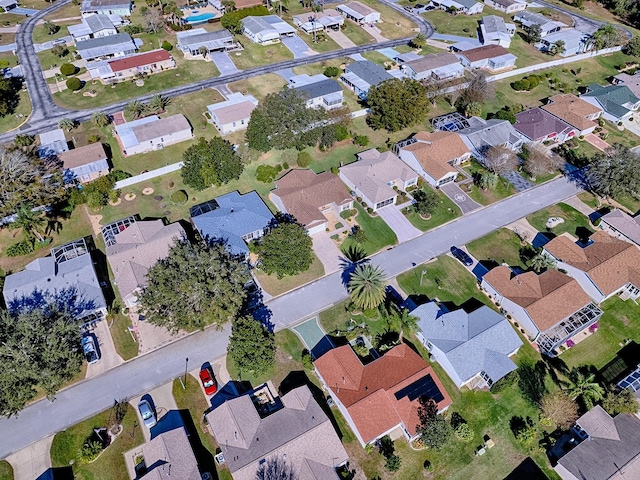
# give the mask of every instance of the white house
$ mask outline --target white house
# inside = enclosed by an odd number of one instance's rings
[[[124,155],[128,156],[161,149],[167,146],[193,138],[192,128],[187,119],[181,114],[177,114],[168,117],[160,118],[154,115],[130,122],[127,122],[116,126],[116,132],[123,150]]]
[[[81,4],[80,11],[83,17],[84,16],[95,14],[116,15],[129,17],[131,15],[133,7],[131,0],[83,0]]]
[[[525,10],[527,6],[527,3],[523,1],[521,2],[514,0],[484,0],[484,4],[493,9],[500,11],[504,13],[510,14]]]
[[[336,10],[328,8],[320,12],[299,14],[293,16],[293,22],[296,26],[307,34],[311,34],[315,31],[316,32],[330,30],[334,30],[338,31],[344,23],[344,17]]]
[[[289,82],[289,86],[302,93],[307,99],[306,107],[311,108],[315,108],[320,107],[326,110],[331,110],[342,107],[343,101],[343,89],[337,81],[329,78],[322,74],[310,76],[305,74],[301,74],[290,78]]]
[[[399,157],[433,187],[439,187],[447,183],[454,181],[458,174],[456,166],[470,159],[471,152],[456,132],[437,131],[433,133],[425,132],[419,132],[409,139],[397,144],[396,149]]]
[[[409,77],[416,80],[426,80],[431,79],[437,81],[444,81],[462,77],[464,74],[464,68],[457,57],[451,53],[447,52],[431,54],[420,56],[418,59],[406,61],[401,64],[400,69]]]
[[[90,38],[95,38],[104,37],[118,34],[117,30],[108,15],[101,14],[91,14],[82,18],[81,24],[67,26],[69,33],[73,38],[75,42],[86,40]]]
[[[68,144],[63,130],[57,127],[56,129],[39,134],[39,141],[38,154],[40,158],[48,158],[69,150]]]
[[[258,100],[251,95],[243,95],[239,91],[228,96],[225,101],[207,106],[208,114],[207,121],[215,126],[222,136],[226,135],[233,132],[246,129],[252,112],[258,106]]]
[[[455,54],[460,60],[462,65],[470,69],[484,69],[490,72],[494,72],[511,68],[514,68],[517,57],[509,52],[503,47],[499,45],[486,45],[468,50],[456,52]]]
[[[207,52],[218,51],[225,51],[234,49],[238,46],[231,33],[226,29],[217,30],[208,32],[203,28],[195,28],[195,29],[177,32],[177,46],[183,53],[187,53],[193,55],[202,55],[202,47],[206,48]]]
[[[242,20],[243,26],[243,33],[255,43],[262,45],[276,43],[280,42],[281,37],[295,35],[296,29],[290,25],[279,17],[275,15],[269,15],[265,16],[250,16],[246,17]]]
[[[134,54],[138,48],[131,37],[128,33],[119,33],[115,35],[112,35],[80,41],[76,43],[76,47],[82,59],[87,60],[115,58],[128,56]]]
[[[513,35],[515,34],[516,28],[515,24],[505,22],[503,18],[495,15],[483,16],[480,25],[482,41],[483,45],[498,45],[505,48],[509,48]]]
[[[580,98],[594,106],[603,109],[603,118],[615,123],[629,119],[640,107],[640,100],[626,85],[613,85],[603,86],[596,84],[592,84],[587,87],[586,92],[582,94]]]
[[[541,14],[527,11],[520,11],[513,17],[514,21],[519,22],[524,30],[529,29],[535,25],[539,25],[541,29],[541,37],[543,38],[546,36],[559,31],[569,26],[561,22],[554,21]]]
[[[508,148],[515,152],[519,152],[524,144],[528,140],[524,136],[514,129],[513,125],[507,120],[493,119],[485,120],[479,117],[470,117],[468,121],[469,126],[457,131],[466,145],[471,151],[473,156],[479,159],[482,159],[487,150],[492,147],[501,146]]]
[[[564,121],[575,128],[578,136],[592,133],[598,125],[597,121],[603,112],[602,108],[596,106],[572,94],[558,94],[548,98],[548,103],[540,107],[548,112]]]
[[[351,20],[360,25],[376,23],[381,21],[380,13],[372,8],[357,1],[352,1],[345,4],[337,5],[336,10],[347,19]]]
[[[558,41],[563,45],[564,50],[558,54],[562,57],[565,57],[583,53],[587,50],[589,35],[573,28],[569,28],[547,35],[534,45],[542,52],[551,52]]]
[[[431,2],[434,6],[438,7],[443,10],[454,9],[458,12],[461,12],[467,15],[480,14],[483,10],[484,4],[478,2],[474,0],[435,0]]]

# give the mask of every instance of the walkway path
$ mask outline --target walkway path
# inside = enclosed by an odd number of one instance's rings
[[[363,27],[365,31],[373,37],[378,43],[382,42],[387,41],[387,38],[382,35],[380,30],[377,26],[373,25],[371,26],[367,26]]]

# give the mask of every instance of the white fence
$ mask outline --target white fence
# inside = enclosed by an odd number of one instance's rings
[[[114,189],[120,189],[139,183],[146,181],[150,179],[164,175],[178,170],[183,166],[183,162],[179,162],[174,164],[173,164],[132,177],[116,182]]]

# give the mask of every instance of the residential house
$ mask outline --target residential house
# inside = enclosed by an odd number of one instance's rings
[[[484,69],[490,72],[494,72],[511,68],[514,68],[517,57],[509,52],[503,47],[499,45],[486,45],[468,50],[456,52],[455,54],[460,60],[462,65],[470,69]]]
[[[418,132],[409,139],[396,145],[398,156],[433,187],[439,187],[447,183],[454,181],[458,174],[456,166],[469,160],[471,153],[469,149],[458,134],[453,132],[437,131],[433,133],[425,132]]]
[[[607,232],[610,235],[622,240],[630,242],[640,247],[640,217],[638,216],[633,217],[622,211],[616,208],[602,217],[601,218],[600,228]]]
[[[640,420],[634,415],[627,413],[621,413],[612,418],[601,406],[597,405],[579,418],[570,432],[573,443],[579,442],[576,447],[560,448],[563,454],[559,459],[554,469],[563,480],[621,480],[633,478],[640,478]],[[556,450],[555,446],[552,451]]]
[[[133,5],[131,0],[82,0],[80,10],[82,16],[87,16],[93,14],[118,15],[127,17],[131,16]]]
[[[588,41],[590,35],[573,28],[569,28],[544,36],[546,37],[541,38],[540,42],[535,44],[536,48],[543,52],[552,53],[556,45],[561,45],[557,43],[562,41],[563,50],[557,54],[562,57],[565,57],[583,53],[588,49]]]
[[[102,143],[97,142],[60,153],[58,157],[63,164],[65,182],[76,182],[83,184],[90,182],[109,173],[109,167],[108,158]]]
[[[371,149],[357,154],[357,162],[340,167],[339,172],[340,178],[355,195],[362,198],[366,205],[376,211],[384,206],[396,204],[397,194],[393,187],[405,191],[409,187],[417,184],[418,175],[404,162],[391,152],[380,153],[377,149]]]
[[[196,56],[203,56],[202,47],[206,48],[207,52],[218,51],[226,51],[235,49],[239,46],[235,41],[232,34],[226,29],[217,30],[209,32],[202,28],[195,28],[195,29],[177,32],[177,48],[183,52]]]
[[[252,111],[258,106],[258,100],[249,94],[245,95],[239,92],[230,94],[225,101],[207,106],[208,114],[207,121],[215,126],[222,136],[226,135],[230,133],[247,129]]]
[[[271,200],[278,208],[282,212],[292,215],[300,224],[304,225],[310,235],[332,229],[336,223],[340,221],[340,213],[353,208],[353,200],[345,186],[338,177],[329,172],[316,174],[311,170],[293,169],[275,182],[275,189],[270,192],[269,196]]]
[[[242,20],[243,26],[243,33],[256,44],[265,45],[280,42],[281,37],[295,35],[295,28],[290,25],[279,17],[275,15],[269,15],[265,16],[250,16],[246,17]]]
[[[17,1],[13,0],[0,0],[0,7],[4,9],[4,12],[8,12],[13,9],[18,7]]]
[[[564,270],[575,279],[593,300],[599,303],[618,293],[623,300],[630,298],[634,301],[640,297],[640,249],[635,245],[611,236],[603,231],[598,231],[590,237],[586,246],[582,247],[566,236],[560,236],[553,239],[544,246],[544,251],[552,256],[557,262],[558,267]]]
[[[414,309],[410,314],[418,318],[416,336],[459,388],[466,386],[470,388],[490,388],[493,384],[517,368],[516,364],[511,359],[522,345],[522,341],[507,319],[487,306],[483,306],[469,313],[462,309],[450,311],[435,302],[429,302]]]
[[[526,30],[529,29],[535,25],[539,25],[541,29],[541,37],[543,38],[568,26],[562,22],[554,21],[547,17],[541,14],[528,11],[520,11],[512,18],[517,22],[521,24],[522,28]]]
[[[457,57],[451,53],[447,52],[442,52],[418,57],[417,59],[408,61],[401,63],[400,69],[409,77],[415,80],[426,80],[443,81],[462,77],[464,74],[464,68]]]
[[[473,156],[479,159],[483,158],[487,150],[492,147],[502,146],[518,153],[527,139],[519,133],[508,120],[493,119],[485,120],[479,117],[470,117],[468,121],[469,126],[465,128],[461,129],[457,132],[461,137],[464,142],[471,151]]]
[[[627,120],[640,106],[640,98],[634,95],[630,88],[625,85],[615,85],[601,86],[596,84],[592,84],[587,87],[586,92],[581,95],[582,99],[603,110],[603,117],[607,120],[618,123],[616,122]]]
[[[516,130],[528,139],[531,143],[541,143],[546,141],[550,141],[563,143],[576,135],[576,129],[571,126],[562,120],[541,108],[536,107],[516,114],[517,121],[513,126]]]
[[[147,442],[135,450],[137,455],[142,456],[146,473],[142,476],[146,480],[166,480],[172,478],[183,480],[201,480],[198,464],[192,448],[185,426],[179,426],[155,435]],[[141,478],[134,472],[130,472],[130,480],[137,480]]]
[[[289,80],[290,87],[302,93],[307,99],[306,106],[309,108],[316,108],[320,107],[326,110],[331,110],[342,107],[344,101],[342,88],[336,80],[329,78],[322,74],[318,74],[311,76],[304,74],[292,76]]]
[[[388,350],[383,356],[363,365],[351,346],[347,344],[330,350],[314,362],[315,369],[324,387],[330,394],[335,403],[363,447],[386,435],[391,435],[393,439],[403,436],[410,440],[417,437],[419,398],[425,396],[437,403],[439,413],[445,411],[451,403],[450,398],[436,374],[423,358],[403,343]]]
[[[371,24],[376,23],[381,21],[380,13],[367,5],[361,3],[357,1],[353,1],[336,6],[337,11],[346,18],[360,25]]]
[[[484,0],[484,4],[491,8],[502,12],[507,14],[511,14],[525,10],[527,6],[527,3],[514,0]]]
[[[161,149],[167,146],[193,138],[192,128],[187,119],[181,114],[176,114],[168,117],[160,118],[156,115],[154,115],[130,122],[127,122],[116,126],[116,132],[123,151],[124,155],[128,156]]]
[[[557,356],[559,347],[563,346],[577,334],[586,330],[598,321],[603,312],[592,301],[575,279],[555,269],[550,269],[539,275],[531,271],[525,273],[517,274],[505,265],[494,268],[482,277],[481,287],[501,308],[503,312],[510,315],[538,344],[540,351],[550,356]]]
[[[83,41],[92,38],[97,38],[118,34],[117,30],[108,15],[100,14],[90,14],[82,18],[81,24],[71,25],[67,27],[69,33],[75,42]]]
[[[248,257],[249,250],[246,244],[252,240],[262,237],[274,218],[270,211],[258,194],[254,190],[242,195],[234,191],[193,207],[190,210],[191,221],[204,239],[217,240],[223,240],[226,244],[229,251],[234,255]]]
[[[431,3],[435,6],[443,10],[449,10],[453,9],[457,12],[463,13],[467,15],[479,14],[483,11],[484,5],[474,0],[433,0]]]
[[[307,13],[299,14],[293,16],[293,24],[307,34],[324,31],[331,30],[339,31],[344,23],[344,17],[336,10],[328,8],[323,11],[311,14]]]
[[[263,466],[275,461],[286,463],[295,474],[295,478],[301,480],[338,480],[336,468],[346,463],[348,456],[331,422],[306,385],[294,389],[279,397],[270,381],[248,393],[226,401],[204,415],[210,430],[214,436],[234,480],[255,480],[256,474]]]
[[[128,33],[119,33],[114,35],[110,35],[105,37],[93,38],[77,42],[76,47],[81,58],[85,60],[104,59],[118,57],[123,57],[135,54],[137,47],[131,37]]]
[[[46,309],[53,303],[58,309],[67,311],[82,324],[103,318],[107,311],[107,304],[98,279],[90,252],[83,237],[82,238],[51,249],[49,256],[33,260],[23,270],[6,276],[3,288],[3,296],[8,312],[17,314],[36,309]]]
[[[411,61],[418,60],[424,57],[423,55],[416,54],[415,52],[411,51],[409,52],[403,53],[399,53],[395,56],[393,60],[398,64],[401,65],[407,62]]]
[[[577,135],[582,136],[593,132],[598,125],[597,120],[602,113],[602,109],[591,104],[572,94],[558,94],[548,98],[548,103],[541,108],[567,123],[576,129]]]
[[[382,82],[394,78],[381,66],[366,60],[362,61],[356,61],[346,66],[344,73],[340,76],[341,81],[359,97],[364,100],[370,87],[377,85]]]
[[[616,85],[622,85],[627,86],[636,97],[640,98],[640,75],[631,75],[627,73],[621,73],[614,76],[612,83]]]
[[[516,28],[515,24],[505,22],[503,18],[495,15],[483,16],[480,25],[481,36],[483,45],[498,45],[505,48],[509,48],[513,35],[515,34]]]
[[[58,155],[69,150],[67,141],[63,130],[57,127],[56,129],[39,134],[38,156],[41,158],[47,158]]]
[[[123,58],[104,61],[88,62],[86,67],[92,78],[99,79],[105,83],[115,83],[119,81],[131,79],[139,75],[150,75],[175,68],[176,64],[172,56],[165,49],[159,49],[133,55]]]
[[[114,276],[114,284],[117,288],[126,307],[135,307],[138,302],[138,295],[147,284],[146,274],[160,260],[166,258],[171,247],[177,242],[186,238],[186,234],[180,223],[165,225],[162,220],[140,221],[131,216],[102,227],[101,233],[106,246],[106,253],[108,261]]]

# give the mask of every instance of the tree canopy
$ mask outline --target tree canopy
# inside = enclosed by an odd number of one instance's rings
[[[148,284],[143,290],[139,298],[141,307],[148,322],[174,332],[181,329],[191,331],[214,324],[219,327],[238,315],[244,303],[246,296],[244,286],[250,278],[245,264],[240,260],[233,257],[224,244],[197,242],[192,245],[186,240],[180,240],[171,248],[167,257],[157,262],[149,271],[147,275]]]
[[[0,361],[2,365],[0,372],[0,415],[12,415],[18,412],[37,395],[36,387],[42,388],[51,400],[59,388],[77,374],[82,363],[82,355],[80,345],[80,332],[78,324],[69,313],[53,309],[35,310],[18,315],[11,315],[5,310],[0,311]]]
[[[594,155],[590,160],[586,168],[585,177],[588,187],[596,193],[604,197],[613,198],[626,195],[637,196],[640,191],[640,171],[637,167],[640,161],[640,156],[621,145],[617,144],[604,153]]]
[[[232,321],[232,332],[227,350],[228,354],[235,365],[241,373],[251,373],[255,375],[261,375],[269,371],[274,365],[276,352],[275,335],[264,326],[260,322],[249,316],[242,316]]]
[[[260,241],[257,247],[257,251],[260,261],[260,268],[268,274],[275,274],[280,278],[300,273],[308,270],[313,261],[312,240],[303,226],[297,223],[280,221],[270,228]]]
[[[291,88],[284,88],[283,90],[268,95],[252,113],[247,129],[246,138],[250,148],[265,152],[271,149],[285,149],[293,147],[302,148],[315,145],[321,137],[321,124],[326,120],[327,115],[324,109],[306,108],[307,97],[302,92]]]
[[[244,170],[244,166],[240,158],[235,152],[231,143],[219,137],[215,137],[208,141],[201,137],[196,144],[188,148],[183,155],[184,164],[181,170],[181,174],[185,183],[199,191],[213,185],[218,186],[225,184],[232,180],[238,179]]]
[[[418,415],[420,423],[416,427],[421,439],[425,445],[435,449],[440,449],[447,441],[451,434],[451,427],[441,415],[438,415],[438,407],[434,400],[423,395],[419,399]]]
[[[50,205],[64,200],[69,195],[63,185],[61,171],[58,167],[58,163],[28,155],[17,149],[10,149],[0,145],[0,218],[16,212],[19,205],[28,202],[36,206]]]
[[[370,88],[367,95],[367,103],[370,108],[370,112],[367,117],[367,122],[373,129],[385,129],[394,132],[423,121],[428,113],[430,104],[425,87],[419,82],[412,79],[406,78],[402,79],[390,79]]]
[[[21,87],[21,83],[20,79],[12,78],[0,78],[0,118],[13,113],[17,107],[20,101],[19,92]]]
[[[384,300],[386,295],[385,290],[385,275],[383,270],[378,266],[374,266],[368,263],[361,263],[355,267],[350,277],[347,288],[349,292],[351,300],[356,306],[365,310],[377,308]]]

